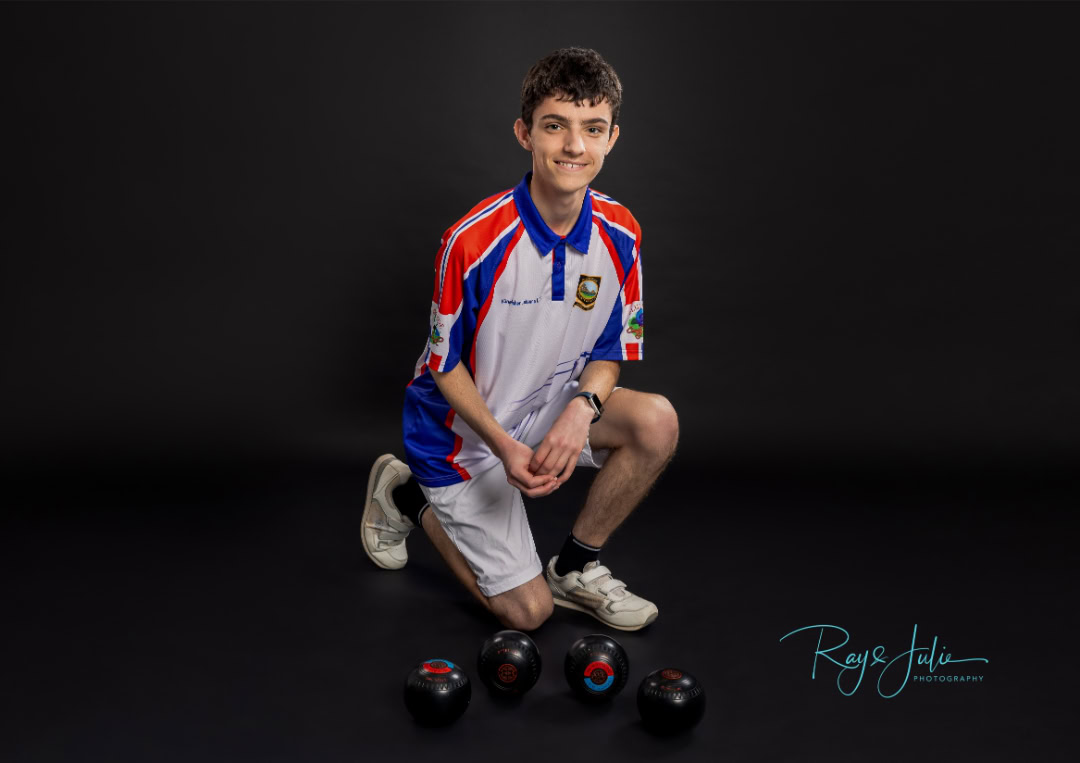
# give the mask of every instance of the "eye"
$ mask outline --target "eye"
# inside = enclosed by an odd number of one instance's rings
[[[557,123],[550,123],[546,125],[547,128],[551,128],[560,129],[561,127],[562,126]]]

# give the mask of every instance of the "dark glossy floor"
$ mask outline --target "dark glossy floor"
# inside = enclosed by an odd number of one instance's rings
[[[14,501],[3,527],[5,729],[0,758],[9,761],[265,761],[632,759],[761,761],[1066,761],[1066,724],[1074,718],[1071,636],[1077,632],[1075,534],[1070,528],[1078,493],[1062,472],[1005,473],[989,470],[800,473],[792,469],[713,470],[708,476],[678,462],[604,552],[604,561],[638,592],[658,602],[662,616],[638,634],[613,633],[630,654],[629,687],[608,706],[586,707],[575,700],[562,680],[562,656],[574,638],[605,629],[590,618],[560,609],[534,636],[545,661],[540,683],[516,705],[496,702],[475,679],[472,704],[462,720],[443,730],[418,727],[402,707],[402,680],[414,663],[435,656],[453,659],[475,675],[476,649],[498,626],[458,589],[423,536],[410,539],[410,564],[399,573],[377,570],[359,545],[360,507],[368,466],[131,469],[77,474],[23,473],[8,483]],[[852,696],[841,696],[834,667],[822,661],[810,680],[817,632],[779,639],[796,628],[817,624],[839,625],[851,634],[850,652],[882,647],[889,658],[908,650],[917,623],[917,646],[930,646],[934,636],[956,658],[985,657],[990,663],[946,664],[934,674],[983,675],[982,683],[918,683],[911,679],[893,699],[880,697],[875,664]],[[707,687],[709,710],[698,729],[674,739],[653,738],[639,725],[633,694],[645,673],[668,664],[694,672]],[[553,498],[528,506],[542,558],[556,551],[588,482],[584,474]],[[894,670],[883,691],[896,689],[903,670]]]

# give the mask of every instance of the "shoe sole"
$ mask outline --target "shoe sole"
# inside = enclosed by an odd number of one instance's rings
[[[362,545],[369,559],[381,569],[392,570],[398,570],[402,567],[391,567],[380,561],[368,546],[366,529],[374,504],[373,496],[375,487],[382,472],[391,461],[395,460],[395,456],[391,454],[386,454],[377,459],[371,470],[367,487],[364,511],[362,517]]]
[[[614,624],[597,615],[596,611],[566,600],[560,599],[553,596],[553,602],[555,605],[579,611],[590,615],[599,621],[610,627],[618,630],[631,632],[642,629],[649,625],[657,619],[658,615],[658,610],[651,615],[645,622],[639,625],[627,626]]]

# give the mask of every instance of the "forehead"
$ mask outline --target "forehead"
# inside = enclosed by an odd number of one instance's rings
[[[534,111],[534,118],[541,118],[548,115],[557,115],[570,122],[577,122],[601,118],[610,123],[612,118],[612,113],[610,105],[606,100],[598,103],[593,107],[587,99],[578,103],[565,99],[557,94],[546,98],[537,105]]]

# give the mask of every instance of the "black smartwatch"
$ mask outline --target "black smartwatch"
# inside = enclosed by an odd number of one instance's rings
[[[595,423],[600,419],[603,413],[603,406],[598,396],[592,392],[584,391],[576,394],[574,397],[585,397],[595,412],[595,416],[590,423]]]

